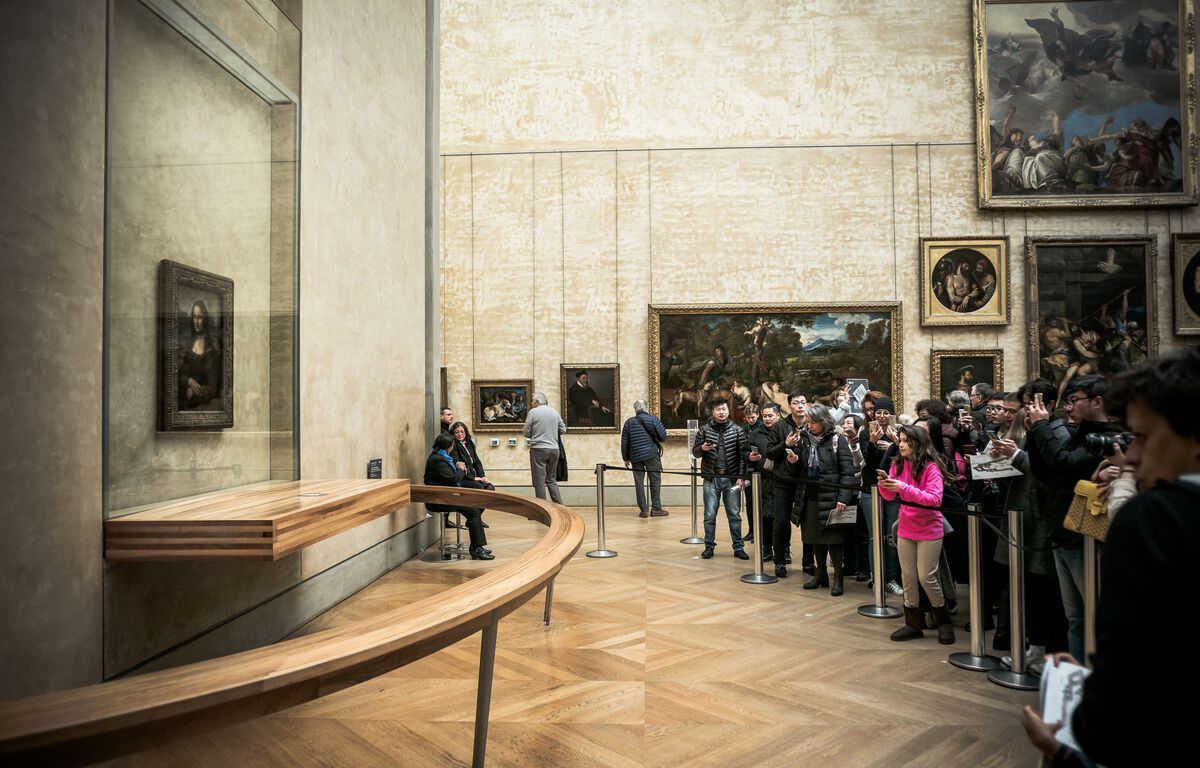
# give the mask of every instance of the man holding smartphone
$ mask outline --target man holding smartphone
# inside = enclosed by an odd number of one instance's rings
[[[788,397],[791,414],[785,418],[775,421],[768,436],[768,443],[765,457],[773,463],[772,494],[771,508],[774,520],[772,531],[772,544],[775,575],[782,578],[788,576],[786,567],[790,562],[789,553],[792,529],[791,514],[796,498],[799,479],[806,472],[805,463],[798,448],[801,440],[801,429],[805,420],[806,397],[798,392],[792,392]]]
[[[741,534],[740,493],[746,482],[741,477],[746,474],[745,458],[748,454],[745,432],[731,422],[728,399],[716,396],[710,403],[712,418],[698,429],[692,449],[693,455],[701,460],[700,470],[704,479],[703,485],[705,544],[701,557],[708,560],[714,555],[717,508],[720,503],[724,502],[735,558],[749,560]]]

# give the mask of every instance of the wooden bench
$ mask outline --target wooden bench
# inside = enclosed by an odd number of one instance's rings
[[[300,549],[408,505],[411,501],[410,481],[402,479],[383,480],[305,480],[271,483],[217,492],[150,507],[105,521],[105,558],[111,561],[153,561],[205,559],[278,560]]]
[[[549,597],[555,575],[580,547],[585,529],[582,519],[570,509],[544,501],[500,492],[421,486],[411,486],[412,501],[475,506],[515,514],[546,524],[548,532],[526,552],[474,579],[414,603],[337,628],[218,659],[82,688],[0,703],[0,764],[67,765],[87,764],[144,749],[171,738],[212,729],[275,712],[350,686],[438,651],[481,629],[482,633],[473,765],[483,766],[498,620],[544,589]]]

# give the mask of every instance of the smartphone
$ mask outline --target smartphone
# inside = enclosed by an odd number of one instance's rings
[[[993,430],[984,430],[989,440],[994,442],[998,440],[998,434]]]
[[[958,412],[958,416],[959,420],[962,420],[967,414],[967,410],[965,409],[959,409]]]
[[[885,479],[889,476],[886,471],[881,469],[877,469],[876,472],[878,479]]]
[[[962,447],[962,455],[975,455],[977,452],[976,446],[967,444]]]
[[[898,422],[896,414],[892,414],[887,416],[887,422],[889,427],[895,428]]]

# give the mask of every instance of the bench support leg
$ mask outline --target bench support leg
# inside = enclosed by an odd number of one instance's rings
[[[489,722],[491,693],[493,678],[498,621],[498,615],[493,611],[490,623],[482,631],[475,726],[472,764],[473,768],[483,768],[485,760],[486,746]]]

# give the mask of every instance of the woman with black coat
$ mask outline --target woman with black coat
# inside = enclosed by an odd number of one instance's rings
[[[796,496],[795,512],[799,513],[803,542],[815,546],[816,574],[802,586],[807,589],[831,586],[831,596],[843,595],[843,574],[844,548],[848,526],[826,526],[831,511],[840,511],[854,503],[856,495],[855,474],[852,455],[846,439],[835,431],[833,415],[825,405],[814,404],[807,407],[807,429],[800,449],[808,456],[805,463],[807,479],[844,486],[839,488],[822,485],[802,484]],[[834,574],[832,586],[826,568],[827,558],[832,558]]]
[[[463,487],[465,478],[449,451],[455,441],[449,432],[439,432],[434,442],[433,449],[427,460],[423,479],[426,485],[453,487]],[[460,512],[466,521],[469,534],[471,559],[490,560],[495,558],[485,546],[487,542],[481,519],[481,509],[456,505],[428,504],[429,511],[438,513]]]

